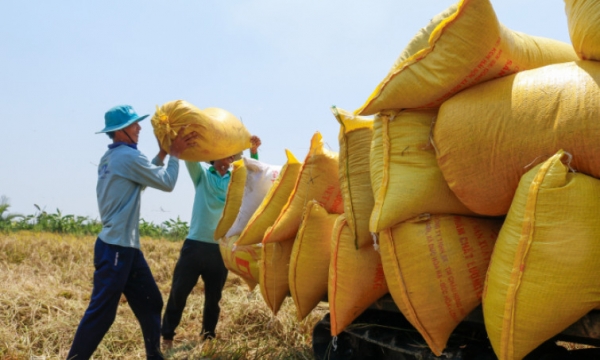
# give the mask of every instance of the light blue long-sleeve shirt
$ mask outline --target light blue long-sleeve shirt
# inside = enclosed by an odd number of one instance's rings
[[[169,192],[173,190],[177,180],[179,168],[179,161],[177,157],[170,156],[166,167],[156,166],[161,161],[156,157],[151,164],[146,156],[138,150],[126,145],[122,145],[110,149],[104,154],[98,167],[97,197],[100,216],[103,227],[98,237],[106,243],[127,247],[140,248],[139,231],[141,192],[146,186]]]

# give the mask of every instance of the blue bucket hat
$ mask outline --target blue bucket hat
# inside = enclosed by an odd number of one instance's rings
[[[112,108],[108,110],[105,114],[105,128],[95,134],[111,132],[123,129],[135,122],[141,121],[150,115],[139,116],[135,111],[132,106],[128,105],[120,105]]]

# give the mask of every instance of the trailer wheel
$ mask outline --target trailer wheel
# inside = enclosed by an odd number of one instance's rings
[[[394,354],[372,343],[365,341],[345,332],[340,333],[335,339],[331,335],[331,331],[329,319],[329,313],[323,319],[316,324],[313,330],[313,348],[315,359],[320,360],[408,360],[413,358],[407,358],[400,354]]]

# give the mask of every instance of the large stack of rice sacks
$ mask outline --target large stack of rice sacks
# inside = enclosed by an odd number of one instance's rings
[[[215,234],[229,269],[243,278],[251,288],[258,285],[266,303],[276,315],[287,295],[292,297],[301,321],[324,299],[329,301],[332,337],[337,335],[373,303],[387,293],[437,356],[441,355],[454,328],[475,308],[482,305],[486,330],[498,359],[519,359],[600,305],[600,240],[600,140],[600,2],[565,0],[571,44],[512,31],[500,23],[489,0],[463,0],[437,15],[409,42],[382,81],[358,110],[351,112],[332,107],[333,118],[339,125],[339,153],[326,149],[319,131],[312,137],[308,154],[300,161],[287,149],[287,163],[278,167],[243,158],[235,164],[222,219]]]

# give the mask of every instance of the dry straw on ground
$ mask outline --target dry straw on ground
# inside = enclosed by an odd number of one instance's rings
[[[0,358],[8,360],[23,359],[65,359],[78,324],[88,304],[92,286],[94,237],[81,237],[43,233],[18,232],[0,235]],[[172,350],[166,356],[170,359],[312,359],[311,334],[313,326],[327,311],[326,303],[318,307],[302,322],[296,321],[296,310],[290,297],[286,300],[278,315],[274,317],[265,304],[258,290],[249,292],[247,287],[237,276],[230,274],[221,303],[222,311],[216,340],[201,342],[199,336],[201,325],[203,301],[203,287],[201,281],[191,294]],[[145,355],[140,327],[123,297],[115,321],[94,355],[94,359],[144,359]],[[173,269],[182,243],[143,238],[142,248],[166,303]]]

